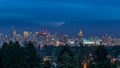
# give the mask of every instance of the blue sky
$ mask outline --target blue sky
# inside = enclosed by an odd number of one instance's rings
[[[37,20],[38,25],[41,22],[49,22],[53,23],[58,22],[56,23],[63,22],[81,20],[94,20],[111,19],[120,19],[120,1],[118,0],[82,0],[64,0],[0,0],[0,18],[14,18],[25,19],[36,23]]]
[[[95,20],[120,20],[120,1],[118,0],[68,0],[70,1],[66,0],[0,0],[0,19],[13,19],[26,20],[27,22],[34,23],[40,25],[44,24],[53,26],[54,27],[58,27],[68,22],[73,21],[83,21],[81,22],[76,24],[83,24],[83,22],[88,21],[85,24],[90,23]],[[113,22],[113,23],[109,25],[112,25],[116,22]],[[93,24],[93,26],[97,26],[95,25]],[[105,25],[103,24],[102,24],[103,26]],[[103,30],[102,28],[101,30]],[[97,29],[96,30],[97,32]]]

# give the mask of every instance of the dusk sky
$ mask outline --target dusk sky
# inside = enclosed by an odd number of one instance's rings
[[[98,20],[100,21],[107,20],[120,20],[120,1],[118,0],[68,0],[70,1],[66,0],[0,0],[0,19],[6,19],[4,20],[10,19],[14,19],[25,20],[25,21],[39,25],[45,24],[46,25],[51,25],[53,27],[58,27],[71,21],[81,21],[78,23],[75,24],[90,24],[88,23],[94,24],[91,26],[97,26],[90,21],[94,21]],[[112,24],[108,24],[111,25],[115,24],[115,22],[113,21]],[[119,22],[116,23],[119,25],[120,25]],[[104,26],[104,24],[102,23],[100,24]],[[87,21],[87,23],[84,22]],[[101,30],[103,30],[102,28]],[[97,29],[96,30],[97,32]]]

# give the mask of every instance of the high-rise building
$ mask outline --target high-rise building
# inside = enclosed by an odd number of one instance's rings
[[[17,35],[15,28],[13,28],[13,36],[16,37],[16,33]]]
[[[30,34],[29,33],[28,31],[24,31],[23,35],[24,33],[24,37],[26,37]]]
[[[83,33],[80,29],[79,35],[78,33],[79,39],[79,43],[80,43],[84,44],[83,37]]]
[[[43,35],[47,35],[48,33],[48,31],[47,30],[43,30]]]
[[[79,31],[78,36],[82,37],[83,35],[83,33],[80,29],[80,33]]]
[[[36,32],[36,36],[39,36],[40,34],[40,32]]]
[[[80,29],[80,31],[77,35],[76,39],[75,40],[75,45],[80,46],[81,43],[83,45],[84,44],[83,37],[83,33]]]

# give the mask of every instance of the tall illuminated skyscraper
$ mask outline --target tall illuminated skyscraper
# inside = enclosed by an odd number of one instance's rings
[[[24,37],[26,37],[30,34],[29,33],[28,31],[24,31],[24,34],[23,32]]]
[[[83,35],[83,31],[82,33],[81,29],[78,35],[78,36],[82,37]]]
[[[48,31],[47,30],[43,30],[43,35],[47,35],[48,33]]]
[[[80,30],[79,34],[78,32],[79,39],[79,43],[80,43],[84,44],[83,39],[83,32]]]
[[[13,26],[13,37],[16,37],[16,33],[17,35],[16,30]]]

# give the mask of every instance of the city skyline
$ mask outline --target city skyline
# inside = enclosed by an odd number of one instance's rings
[[[120,0],[0,0],[0,68],[120,68],[120,29]]]

